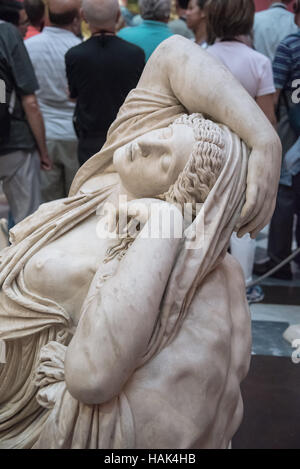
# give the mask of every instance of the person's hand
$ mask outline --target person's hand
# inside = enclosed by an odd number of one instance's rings
[[[53,166],[52,162],[49,157],[47,152],[40,154],[40,164],[41,170],[45,171],[49,171],[51,170]]]
[[[279,138],[269,143],[262,148],[253,149],[250,155],[248,167],[246,202],[243,208],[240,219],[237,226],[238,236],[241,237],[250,232],[251,237],[255,238],[258,234],[271,220],[275,207],[280,175],[282,150]]]

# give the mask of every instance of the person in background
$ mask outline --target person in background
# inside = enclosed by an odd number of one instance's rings
[[[193,33],[189,27],[187,26],[186,17],[189,0],[177,0],[176,3],[176,8],[178,16],[178,19],[176,19],[172,21],[170,21],[168,25],[173,34],[178,34],[183,36],[187,38],[188,39],[195,39],[195,37]]]
[[[1,19],[14,25],[17,27],[22,37],[25,38],[29,24],[29,20],[26,12],[24,8],[23,2],[15,0],[1,0],[0,3]]]
[[[275,90],[271,62],[268,58],[249,47],[244,41],[248,38],[251,33],[253,25],[255,8],[254,0],[209,0],[205,8],[207,21],[208,47],[207,51],[222,62],[240,82],[257,103],[273,125],[276,126],[276,118],[274,108],[274,98]],[[231,253],[240,263],[243,269],[247,286],[251,283],[255,256],[255,240],[251,239],[249,234],[239,239],[235,233],[231,240]],[[247,288],[247,298],[250,303],[258,302],[262,300],[264,296],[261,287],[256,287]]]
[[[46,25],[42,33],[27,40],[25,44],[34,67],[40,87],[37,95],[45,121],[48,152],[53,162],[52,170],[42,175],[42,195],[45,202],[66,197],[68,193],[73,179],[79,167],[77,153],[77,139],[73,125],[73,117],[75,106],[69,99],[65,63],[65,54],[72,47],[82,42],[77,36],[80,31],[80,0],[48,0],[48,12],[46,16]]]
[[[92,156],[99,151],[105,142],[108,130],[115,118],[128,93],[137,85],[145,64],[145,55],[142,49],[115,36],[115,30],[120,14],[118,0],[83,0],[82,7],[82,15],[88,24],[92,34],[91,38],[68,51],[65,58],[70,93],[70,97],[76,101],[76,125],[79,137],[78,155],[80,164],[84,163]]]
[[[280,119],[278,130],[282,143],[284,156],[275,211],[270,226],[268,244],[268,260],[260,264],[255,264],[255,273],[262,275],[279,264],[291,255],[294,230],[294,215],[297,214],[296,237],[298,246],[300,246],[300,117],[299,104],[295,104],[299,99],[300,53],[300,29],[295,33],[288,36],[280,42],[276,52],[273,67],[276,91],[276,99],[279,103],[279,115]],[[290,262],[271,276],[285,280],[291,280],[293,276]],[[300,2],[297,0],[294,10],[296,14],[295,19],[296,23],[300,26]],[[290,109],[297,114],[291,119]],[[300,255],[295,260],[300,266]]]
[[[45,14],[45,5],[43,0],[24,0],[24,7],[28,17],[30,24],[28,28],[26,33],[25,40],[38,34],[41,32],[44,26]]]
[[[121,16],[121,20],[122,18],[126,26],[134,26],[136,25],[134,21],[135,16],[128,8],[128,0],[121,0],[119,1]]]
[[[257,51],[267,56],[273,62],[276,50],[280,42],[287,36],[297,32],[297,27],[294,21],[294,15],[288,11],[287,6],[290,2],[290,0],[269,0],[270,5],[269,9],[256,13],[255,18],[253,31],[254,37],[254,46]]]
[[[201,47],[206,48],[207,46],[207,38],[206,19],[206,15],[204,7],[208,0],[190,0],[188,4],[187,15],[187,25],[193,32],[195,36],[195,42],[201,46]]]
[[[40,169],[47,171],[52,167],[49,159],[46,144],[44,123],[35,94],[38,88],[38,83],[32,66],[16,23],[10,24],[2,19],[2,10],[3,2],[0,2],[0,49],[1,79],[5,82],[7,93],[7,102],[10,106],[7,110],[6,122],[1,122],[1,135],[4,123],[9,125],[6,134],[1,136],[0,149],[0,179],[3,183],[3,189],[9,204],[15,224],[19,222],[37,210],[41,202],[40,189]],[[6,12],[4,16],[7,19]]]
[[[138,46],[144,50],[147,61],[158,45],[167,38],[173,35],[167,24],[170,18],[171,6],[171,0],[139,0],[139,6],[141,14],[143,20],[142,23],[134,27],[126,27],[118,32],[119,37]]]

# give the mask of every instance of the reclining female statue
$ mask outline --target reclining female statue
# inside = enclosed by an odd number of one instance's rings
[[[271,219],[280,167],[280,144],[275,132],[253,100],[224,68],[194,44],[176,35],[162,43],[149,61],[137,88],[130,93],[111,128],[104,148],[80,169],[74,181],[69,198],[42,206],[39,211],[17,226],[11,233],[12,246],[2,252],[0,271],[0,316],[3,363],[0,367],[0,448],[227,448],[240,423],[243,411],[239,385],[247,374],[250,358],[250,318],[244,292],[243,276],[239,267],[226,252],[230,237],[235,228],[242,234],[249,231],[253,236]],[[128,215],[137,214],[136,199],[149,207],[156,203],[157,213],[164,219],[170,217],[173,231],[183,223],[181,209],[187,202],[192,208],[192,217],[182,237],[142,236],[149,227],[161,236],[161,224],[148,211],[141,222],[141,232],[135,236],[127,233],[125,238],[98,238],[103,203],[115,208],[119,195],[128,197]]]

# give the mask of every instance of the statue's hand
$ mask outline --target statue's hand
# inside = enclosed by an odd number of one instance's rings
[[[140,234],[142,230],[151,218],[152,228],[156,227],[159,233],[162,228],[159,220],[163,217],[171,217],[170,221],[175,219],[170,213],[176,214],[175,218],[178,223],[178,217],[182,217],[181,213],[175,205],[157,199],[149,198],[144,198],[131,201],[119,207],[118,216],[121,229],[125,230],[129,233],[131,237],[136,238],[138,234]]]
[[[281,158],[282,151],[279,139],[275,139],[273,143],[269,143],[262,148],[254,148],[250,155],[248,167],[246,202],[243,208],[240,219],[237,226],[238,236],[241,237],[250,232],[252,238],[255,238],[258,234],[271,220],[275,207],[278,188],[278,184],[280,176]]]

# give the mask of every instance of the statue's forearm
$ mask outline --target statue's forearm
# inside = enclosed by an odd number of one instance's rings
[[[107,401],[119,393],[125,383],[138,365],[139,361],[145,353],[156,322],[162,297],[177,254],[180,239],[144,239],[140,237],[134,243],[121,262],[117,273],[102,286],[98,294],[92,298],[86,311],[81,319],[74,337],[68,349],[66,360],[66,380],[68,388],[72,395],[82,402],[89,404],[99,404]]]
[[[280,172],[282,150],[279,138],[275,130],[262,111],[248,93],[223,65],[195,44],[179,36],[173,36],[161,44],[149,60],[138,86],[159,93],[174,97],[186,108],[189,113],[199,112],[228,127],[234,132],[247,144],[251,151],[249,159],[246,195],[246,199],[237,228],[241,237],[248,232],[254,237],[268,224],[274,211]]]
[[[174,36],[163,42],[149,60],[142,77],[139,86],[147,88],[148,84],[154,90],[174,95],[189,113],[200,112],[229,127],[251,148],[263,146],[271,140],[277,140],[277,136],[275,131],[253,99],[228,70],[224,65],[194,43],[178,36]]]

